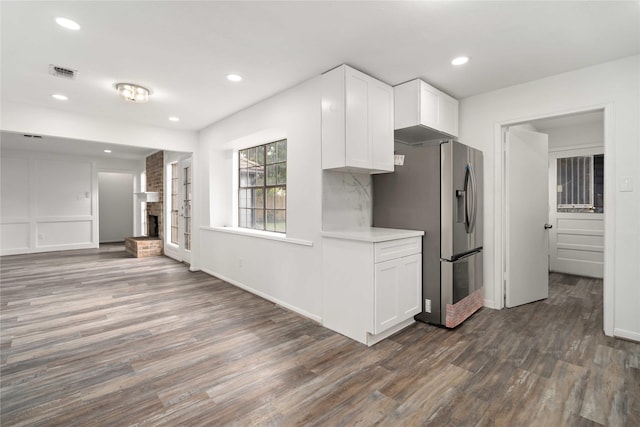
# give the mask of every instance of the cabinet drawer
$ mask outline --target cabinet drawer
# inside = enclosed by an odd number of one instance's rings
[[[407,238],[376,243],[375,242],[374,253],[374,262],[377,263],[414,254],[421,252],[422,242],[422,237],[411,237]]]

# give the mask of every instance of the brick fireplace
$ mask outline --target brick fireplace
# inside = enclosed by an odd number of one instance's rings
[[[159,197],[158,202],[147,202],[147,236],[131,237],[127,238],[125,242],[125,248],[128,253],[136,257],[143,257],[154,256],[163,254],[164,229],[164,206],[163,202],[164,176],[164,152],[160,151],[151,155],[146,158],[146,190],[149,192],[155,192],[159,193]]]
[[[147,178],[146,188],[148,192],[159,192],[159,202],[147,202],[147,214],[150,216],[157,216],[157,226],[158,232],[157,237],[164,241],[164,218],[163,211],[164,207],[163,203],[164,197],[164,152],[160,151],[151,155],[146,158],[146,180]]]

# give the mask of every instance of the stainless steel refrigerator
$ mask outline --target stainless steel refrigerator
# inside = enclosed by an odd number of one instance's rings
[[[482,306],[483,296],[482,257],[483,235],[483,159],[482,152],[455,141],[411,145],[399,142],[395,142],[395,154],[404,156],[404,164],[395,166],[395,173],[373,175],[373,225],[379,227],[424,230],[423,245],[423,292],[422,312],[414,317],[418,320],[442,326],[455,327]]]

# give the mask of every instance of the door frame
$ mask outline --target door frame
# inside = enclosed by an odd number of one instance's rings
[[[495,226],[493,231],[494,235],[494,264],[493,268],[495,273],[493,309],[501,309],[505,307],[506,229],[506,204],[505,183],[506,179],[505,160],[505,129],[509,127],[530,122],[535,120],[596,111],[603,111],[604,119],[605,186],[605,198],[604,202],[608,212],[615,213],[615,148],[613,144],[614,103],[608,103],[538,114],[526,117],[510,119],[494,123],[494,212]],[[615,227],[614,214],[604,216],[604,227],[605,231],[604,248],[603,307],[603,330],[606,335],[613,336],[614,332],[614,270],[615,248],[613,237],[615,236]]]

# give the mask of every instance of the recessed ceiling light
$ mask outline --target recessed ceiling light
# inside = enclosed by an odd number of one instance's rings
[[[81,29],[79,28],[81,28],[79,24],[74,21],[67,18],[61,17],[57,17],[55,20],[57,24],[67,29],[76,31]]]
[[[170,117],[167,119],[173,122],[178,122],[181,120],[177,117],[174,116]]]
[[[457,65],[455,66],[466,64],[469,60],[470,58],[466,56],[461,56],[453,59],[451,62],[452,65]]]
[[[228,80],[234,82],[238,82],[242,80],[242,78],[240,75],[234,74],[229,74],[226,76]]]
[[[68,100],[68,97],[64,95],[60,94],[54,94],[51,96],[55,99],[59,100],[64,101]]]
[[[106,153],[112,153],[112,151],[108,149],[102,150]]]

